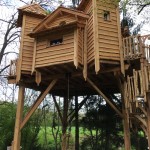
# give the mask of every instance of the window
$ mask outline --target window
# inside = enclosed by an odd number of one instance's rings
[[[50,41],[50,46],[52,46],[59,45],[63,43],[63,38],[60,38],[56,39]]]
[[[110,21],[110,12],[108,11],[104,11],[103,17],[105,21]]]

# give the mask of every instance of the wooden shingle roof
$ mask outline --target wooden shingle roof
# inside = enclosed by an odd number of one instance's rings
[[[33,3],[35,4],[26,5],[22,7],[18,8],[18,21],[17,25],[18,27],[22,26],[22,18],[24,13],[28,13],[29,14],[34,15],[45,18],[46,16],[46,12],[39,4]]]

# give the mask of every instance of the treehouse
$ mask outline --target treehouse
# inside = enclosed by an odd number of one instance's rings
[[[96,1],[92,0],[86,1],[83,0],[77,9],[71,9],[60,6],[55,11],[51,13],[46,15],[45,11],[38,5],[34,4],[20,8],[19,9],[18,26],[22,27],[21,42],[20,50],[19,54],[19,58],[16,63],[17,69],[16,75],[14,77],[13,75],[9,77],[9,83],[17,83],[22,82],[26,83],[26,87],[33,88],[36,90],[40,90],[47,85],[45,82],[46,79],[50,81],[53,77],[57,75],[62,77],[67,75],[71,76],[75,76],[79,82],[74,82],[73,80],[75,86],[71,87],[73,92],[77,85],[80,83],[84,83],[79,91],[84,90],[83,94],[81,93],[80,95],[88,94],[88,91],[93,91],[92,89],[88,88],[85,81],[88,74],[91,74],[91,78],[96,78],[95,75],[100,76],[101,80],[104,80],[103,74],[98,74],[98,72],[102,72],[106,71],[106,68],[110,70],[114,68],[120,71],[121,53],[120,49],[121,45],[121,38],[119,17],[119,13],[118,8],[116,3],[110,3],[109,0],[105,3],[101,1]],[[66,81],[62,80],[59,85],[56,93],[58,93],[60,89],[64,89],[61,85],[65,85]],[[118,89],[113,85],[116,82],[113,79],[114,83],[109,83],[112,91],[118,91]],[[109,74],[107,75],[113,78],[113,74]],[[47,73],[50,78],[47,78]],[[83,81],[82,75],[85,79]]]
[[[101,95],[111,107],[124,121],[124,129],[125,149],[130,150],[130,134],[129,136],[130,127],[135,125],[142,129],[149,138],[148,141],[150,147],[150,132],[149,128],[150,124],[150,107],[149,98],[150,68],[149,64],[150,60],[150,46],[145,43],[150,37],[150,35],[142,36],[131,36],[123,38],[121,33],[118,4],[116,1],[108,0],[82,0],[77,9],[66,8],[62,6],[58,7],[55,11],[49,14],[42,8],[38,4],[34,4],[19,8],[18,27],[21,27],[21,37],[19,55],[18,60],[11,62],[10,73],[8,77],[8,82],[20,85],[19,86],[19,97],[17,113],[17,118],[21,119],[23,104],[24,87],[40,91],[41,93],[31,109],[20,123],[16,118],[16,125],[14,139],[14,150],[18,150],[18,148],[20,137],[18,136],[21,130],[47,94],[51,93],[52,95],[64,97],[64,102],[67,102],[69,98],[74,96]],[[121,93],[122,96],[120,102],[115,94]],[[121,109],[116,103],[122,103]]]

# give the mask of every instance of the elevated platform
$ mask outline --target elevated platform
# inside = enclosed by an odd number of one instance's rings
[[[21,75],[21,80],[16,84],[21,84],[28,88],[36,90],[41,91],[45,90],[52,80],[57,79],[58,79],[57,83],[56,84],[51,91],[51,93],[56,95],[59,96],[64,96],[68,91],[68,87],[69,89],[69,95],[72,96],[76,95],[76,94],[80,96],[91,95],[96,95],[97,93],[87,82],[84,78],[83,75],[83,70],[82,66],[78,67],[78,69],[76,69],[73,63],[68,63],[60,66],[56,65],[48,67],[44,67],[37,70],[41,74],[40,81],[41,81],[39,85],[36,82],[36,74],[31,75],[31,74],[26,72]],[[102,65],[101,70],[98,74],[95,73],[95,69],[92,65],[88,71],[88,78],[92,80],[104,93],[114,94],[115,93],[119,93],[119,90],[117,84],[116,78],[114,74],[114,72],[120,72],[120,65],[118,64],[107,64],[103,63],[103,67]],[[8,82],[11,83],[16,83],[16,75],[12,73],[9,74],[11,74],[8,78]],[[12,71],[12,72],[16,73],[13,71]]]

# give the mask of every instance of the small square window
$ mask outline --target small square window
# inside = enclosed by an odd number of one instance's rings
[[[108,11],[104,11],[103,16],[104,20],[106,21],[110,21],[110,12]]]
[[[50,40],[50,46],[54,46],[59,45],[63,43],[63,38],[57,38],[59,39]]]

